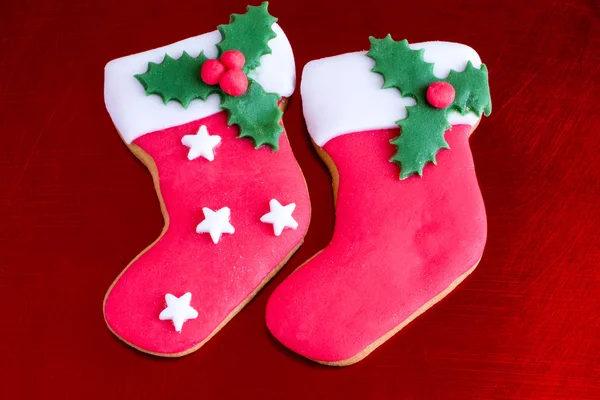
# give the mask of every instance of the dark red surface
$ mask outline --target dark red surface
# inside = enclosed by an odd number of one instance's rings
[[[489,68],[494,108],[491,118],[484,120],[470,141],[488,215],[488,243],[480,266],[459,288],[358,365],[340,369],[323,367],[301,359],[278,344],[265,329],[264,310],[268,295],[294,268],[327,244],[333,232],[333,206],[328,172],[311,147],[301,113],[300,97],[293,97],[285,118],[292,146],[306,177],[312,198],[313,218],[305,243],[278,276],[235,319],[198,352],[179,360],[166,360],[144,355],[119,342],[105,327],[100,306],[106,289],[126,264],[160,233],[163,222],[149,172],[124,146],[115,131],[103,105],[103,66],[111,59],[212,30],[232,12],[243,12],[245,1],[117,1],[89,2],[3,0],[0,4],[0,297],[2,303],[0,338],[0,399],[168,398],[299,399],[316,398],[443,399],[600,399],[600,86],[600,8],[598,0],[544,1],[457,1],[373,2],[273,1],[271,6],[294,47],[299,72],[308,60],[369,47],[368,35],[406,37],[411,41],[438,39],[463,42],[477,49]]]

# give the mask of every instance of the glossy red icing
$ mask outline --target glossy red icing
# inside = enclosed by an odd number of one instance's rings
[[[335,230],[331,243],[319,254],[287,278],[274,292],[267,305],[266,318],[267,326],[277,339],[295,352],[317,361],[336,362],[352,358],[407,319],[475,265],[481,257],[486,239],[486,216],[468,143],[470,126],[459,124],[445,133],[451,149],[438,152],[438,165],[426,165],[423,178],[412,176],[402,181],[398,179],[398,166],[388,161],[397,149],[388,142],[399,134],[397,129],[372,131],[347,134],[333,139],[323,146],[337,166],[340,180],[337,197]]]
[[[223,112],[191,123],[142,136],[134,142],[148,153],[155,161],[160,179],[160,190],[170,221],[163,237],[129,266],[110,291],[105,303],[105,317],[110,328],[123,340],[145,351],[162,354],[174,354],[187,351],[205,340],[233,310],[241,304],[302,240],[307,230],[310,214],[309,198],[303,176],[291,150],[286,135],[281,135],[279,151],[274,152],[267,148],[254,149],[251,140],[237,138],[238,128],[226,126],[226,114]],[[179,297],[188,291],[192,293],[191,306],[199,312],[198,318],[185,322],[181,333],[176,332],[171,321],[162,321],[157,318],[165,306],[164,296],[167,292]],[[231,223],[235,228],[235,234],[223,235],[217,244],[213,243],[209,235],[196,233],[195,228],[203,219],[202,206],[216,210],[228,206],[231,210]],[[203,158],[187,160],[188,148],[180,142],[184,135],[195,133],[200,125],[206,125],[211,135],[218,135],[223,139],[215,151],[215,160],[211,162]],[[274,198],[285,204],[297,203],[293,216],[300,226],[295,230],[287,229],[278,237],[274,236],[272,225],[260,222],[260,217],[269,211],[269,201]]]

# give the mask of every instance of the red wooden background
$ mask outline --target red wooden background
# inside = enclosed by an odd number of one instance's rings
[[[105,327],[101,307],[105,291],[124,266],[160,233],[163,223],[150,175],[119,140],[103,104],[103,66],[111,59],[209,31],[228,20],[228,14],[245,10],[245,1],[77,1],[2,0],[0,12],[0,399],[58,399],[247,398],[276,399],[350,398],[383,399],[600,399],[600,5],[599,0],[411,1],[271,1],[271,12],[278,17],[294,48],[298,71],[311,59],[368,48],[368,35],[381,37],[389,32],[397,39],[459,41],[475,47],[489,68],[494,107],[492,116],[482,122],[471,142],[489,220],[489,240],[480,267],[454,292],[357,365],[342,369],[328,368],[301,359],[278,344],[265,329],[264,310],[268,295],[293,269],[329,242],[334,223],[330,176],[310,145],[301,112],[301,98],[293,97],[285,118],[292,145],[307,179],[313,205],[313,218],[305,243],[279,275],[242,312],[202,349],[180,360],[166,360],[144,355],[120,343]]]

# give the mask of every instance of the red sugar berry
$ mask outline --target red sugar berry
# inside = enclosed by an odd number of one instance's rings
[[[216,85],[220,80],[223,75],[226,71],[226,67],[221,61],[214,59],[210,59],[205,61],[201,68],[200,74],[201,78],[206,84],[211,85]]]
[[[220,61],[224,64],[227,69],[242,69],[245,63],[245,56],[240,51],[236,50],[228,50],[223,53],[220,58]]]
[[[220,88],[227,94],[233,96],[239,96],[245,93],[247,89],[248,85],[248,80],[244,72],[239,69],[230,69],[222,76],[219,82]]]
[[[436,108],[442,109],[447,107],[452,104],[455,98],[455,90],[451,84],[446,82],[435,82],[430,84],[427,90],[426,95],[427,100],[430,105]]]

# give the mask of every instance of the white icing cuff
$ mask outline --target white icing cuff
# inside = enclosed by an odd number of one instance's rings
[[[362,52],[354,52],[312,61],[304,67],[301,84],[303,111],[309,133],[317,145],[322,146],[333,138],[349,133],[362,131],[397,127],[396,121],[407,118],[406,107],[416,104],[411,97],[402,98],[400,91],[394,88],[381,89],[384,83],[382,75],[371,71],[375,65],[375,61]],[[424,60],[434,63],[434,75],[440,79],[446,78],[451,70],[462,72],[470,60],[475,68],[480,68],[481,62],[479,55],[471,48],[462,44],[446,42],[425,42],[408,45],[412,50],[424,49]],[[451,125],[464,124],[475,125],[479,119],[473,112],[463,115],[453,110],[449,115],[449,121]]]
[[[106,65],[104,94],[106,106],[115,126],[124,139],[128,143],[145,134],[186,123],[221,112],[218,94],[210,95],[206,102],[198,99],[192,101],[185,110],[179,102],[171,101],[165,105],[158,95],[147,96],[143,87],[133,75],[147,72],[148,62],[161,63],[166,53],[175,59],[180,58],[184,50],[192,57],[197,57],[202,50],[208,58],[216,58],[218,54],[216,44],[220,42],[222,37],[219,31],[214,31],[202,35],[190,38],[159,48],[113,60]],[[273,53],[260,57],[260,65],[247,75],[257,81],[268,92],[276,93],[287,98],[293,93],[295,86],[295,62],[290,44],[285,34],[278,24],[273,24],[272,29],[278,35],[267,43]]]

